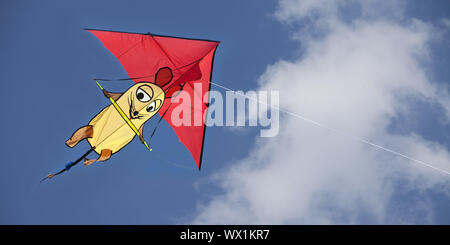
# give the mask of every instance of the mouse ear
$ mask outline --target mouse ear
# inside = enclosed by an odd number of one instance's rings
[[[155,84],[162,88],[163,87],[171,81],[173,77],[172,70],[168,67],[164,67],[159,69],[155,76]]]

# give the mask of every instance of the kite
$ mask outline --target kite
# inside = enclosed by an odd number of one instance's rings
[[[86,138],[91,147],[87,152],[75,161],[68,162],[62,170],[54,174],[50,174],[41,180],[49,179],[68,170],[83,160],[86,166],[98,161],[106,161],[114,154],[118,152],[137,136],[149,151],[152,151],[143,136],[144,123],[158,113],[160,117],[159,123],[163,119],[172,127],[181,142],[191,154],[199,170],[201,169],[205,135],[205,124],[203,119],[200,125],[177,125],[171,121],[171,115],[174,110],[172,99],[183,91],[193,98],[198,96],[202,102],[201,107],[202,116],[206,113],[209,105],[208,101],[203,101],[204,96],[209,92],[215,51],[220,42],[211,40],[186,38],[160,35],[149,33],[137,33],[90,29],[84,29],[97,37],[102,43],[119,61],[127,73],[129,78],[118,80],[129,80],[135,83],[123,93],[112,93],[103,88],[98,81],[111,81],[104,79],[94,79],[97,85],[111,104],[98,113],[88,124],[76,130],[66,142],[66,146],[73,147]],[[87,159],[88,155],[94,151],[100,156],[96,159]],[[194,83],[202,84],[200,93],[194,89]],[[191,118],[194,118],[195,110],[191,110]],[[154,135],[156,127],[150,137]]]

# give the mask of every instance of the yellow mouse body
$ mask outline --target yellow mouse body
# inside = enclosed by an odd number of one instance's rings
[[[97,161],[104,161],[109,159],[111,155],[119,151],[125,146],[132,141],[136,134],[125,121],[112,104],[105,108],[90,121],[87,126],[82,127],[75,132],[70,139],[66,141],[66,145],[73,147],[83,139],[87,139],[92,148],[96,152],[101,156],[95,160],[85,159],[84,164],[89,165]],[[165,94],[163,90],[158,86],[152,83],[146,82],[141,82],[134,85],[123,93],[111,93],[104,90],[105,96],[110,97],[115,100],[117,104],[125,114],[135,127],[139,129],[140,137],[140,141],[144,141],[142,135],[144,123],[156,114],[159,110],[164,102]]]
[[[89,145],[93,146],[99,155],[103,149],[111,150],[112,154],[116,153],[130,142],[136,134],[124,120],[114,107],[113,105],[109,105],[93,118],[89,123],[93,128],[93,133],[92,138],[88,138]],[[117,99],[113,98],[125,114],[140,132],[141,136],[144,123],[156,114],[163,103],[165,95],[162,89],[154,84],[145,82],[143,83],[138,83],[131,87],[119,97]]]
[[[71,138],[66,141],[66,146],[73,147],[82,140],[87,139],[91,147],[91,151],[93,150],[100,155],[98,159],[92,160],[85,159],[83,164],[89,165],[97,161],[105,161],[109,159],[111,155],[119,151],[125,146],[132,141],[137,133],[141,140],[144,144],[143,133],[144,123],[155,115],[164,103],[165,93],[162,87],[170,82],[173,77],[172,71],[169,67],[164,67],[159,69],[155,76],[155,83],[145,82],[138,82],[123,93],[111,93],[101,88],[105,96],[111,99],[114,103],[106,107],[91,120],[86,127],[84,126],[75,131]],[[133,130],[124,117],[127,117],[134,129]],[[115,108],[117,105],[120,109]],[[120,115],[123,111],[124,115]]]

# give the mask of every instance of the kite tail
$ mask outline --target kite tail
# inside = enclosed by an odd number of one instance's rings
[[[71,161],[67,163],[66,164],[64,168],[58,172],[53,174],[49,174],[40,181],[41,183],[47,179],[51,179],[55,176],[67,171],[71,168],[77,164],[82,160],[88,156],[95,148],[96,147],[93,147],[89,150],[79,158],[75,161]]]

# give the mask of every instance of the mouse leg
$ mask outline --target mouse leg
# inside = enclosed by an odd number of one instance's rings
[[[112,155],[112,151],[108,149],[103,149],[102,148],[101,153],[98,159],[89,159],[85,158],[84,163],[84,165],[88,166],[93,163],[99,161],[104,161],[108,160],[111,156]]]
[[[72,148],[82,140],[84,139],[93,137],[93,127],[92,125],[88,125],[78,129],[78,130],[74,132],[70,139],[69,139],[65,142],[67,146],[71,147]]]

